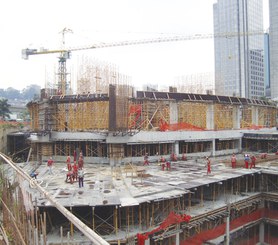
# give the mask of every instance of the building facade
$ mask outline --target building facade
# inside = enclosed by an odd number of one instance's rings
[[[236,96],[253,99],[258,99],[265,95],[264,72],[264,46],[263,23],[262,0],[247,0],[239,1],[219,0],[213,5],[214,21],[214,34],[222,37],[216,37],[214,42],[215,52],[215,93],[218,95]]]
[[[271,98],[273,99],[277,99],[278,97],[278,45],[278,2],[274,0],[269,0],[269,13],[270,21],[269,36],[270,56],[270,78]]]

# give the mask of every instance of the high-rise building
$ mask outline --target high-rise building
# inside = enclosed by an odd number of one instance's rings
[[[271,98],[270,80],[270,61],[269,57],[270,53],[269,48],[269,33],[265,33],[264,36],[264,70],[265,82],[265,86],[266,92],[265,90],[265,95],[267,98]]]
[[[254,99],[259,98],[265,95],[264,72],[264,52],[263,19],[262,0],[219,0],[213,5],[214,23],[214,34],[227,34],[227,36],[215,38],[214,44],[215,52],[215,94],[220,95],[237,96]]]
[[[269,32],[269,46],[270,52],[269,56],[270,62],[270,82],[271,94],[271,98],[277,100],[278,98],[278,1],[276,0],[269,0],[269,25],[270,23]]]

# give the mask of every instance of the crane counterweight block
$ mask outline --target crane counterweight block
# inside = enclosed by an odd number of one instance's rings
[[[33,54],[37,53],[37,49],[30,49],[26,48],[28,49],[22,49],[22,58],[26,60],[29,58],[29,55],[33,55]]]

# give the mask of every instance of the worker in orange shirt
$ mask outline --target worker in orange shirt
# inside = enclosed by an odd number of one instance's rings
[[[234,153],[231,158],[231,162],[232,168],[236,168],[236,163],[237,159]]]

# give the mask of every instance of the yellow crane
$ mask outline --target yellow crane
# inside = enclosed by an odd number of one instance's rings
[[[59,75],[58,83],[58,87],[57,92],[60,94],[67,94],[67,91],[69,91],[69,85],[67,81],[66,60],[71,58],[71,52],[76,51],[87,50],[92,49],[114,47],[125,46],[145,44],[158,43],[171,42],[192,40],[196,40],[216,38],[231,38],[235,37],[246,36],[263,35],[266,31],[262,30],[250,32],[234,33],[225,33],[205,34],[183,35],[179,36],[167,37],[163,37],[148,39],[137,40],[123,41],[108,43],[102,43],[90,45],[85,46],[81,47],[65,48],[65,33],[72,32],[70,29],[64,28],[61,33],[62,33],[62,49],[47,50],[49,49],[39,49],[41,50],[27,48],[22,50],[22,58],[27,60],[30,55],[49,54],[60,53],[59,60],[59,66],[58,77]]]

